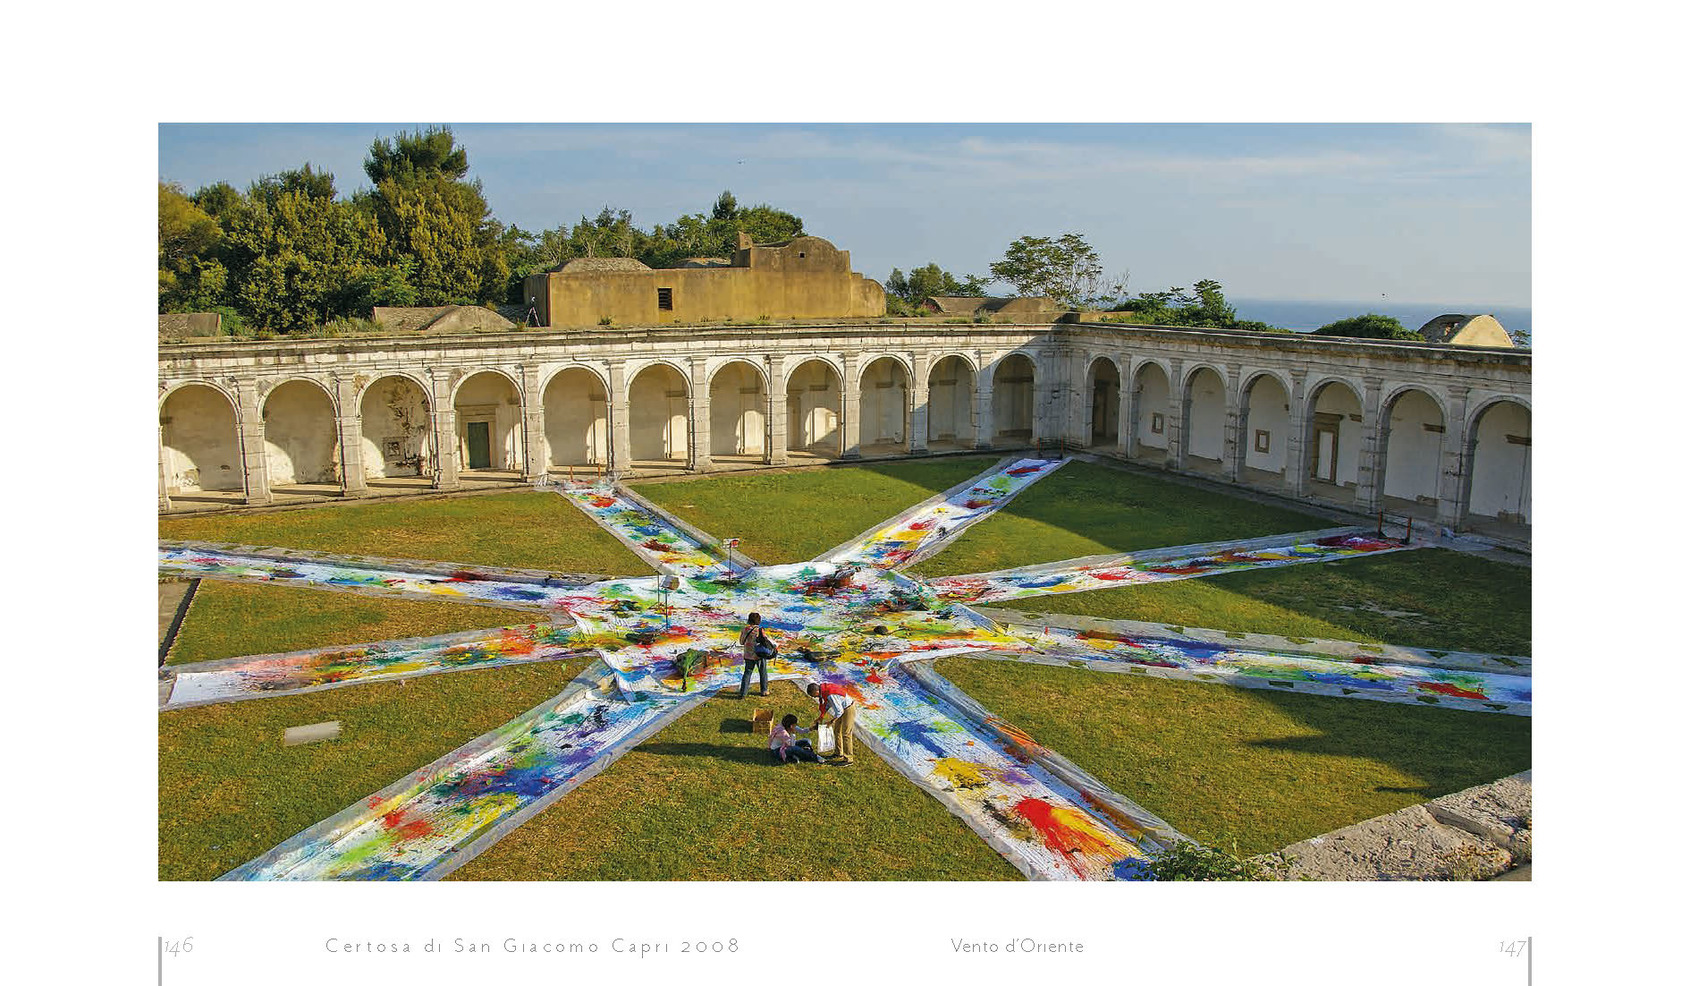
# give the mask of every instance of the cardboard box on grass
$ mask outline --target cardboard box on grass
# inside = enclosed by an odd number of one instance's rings
[[[751,730],[753,734],[766,736],[770,734],[773,716],[772,710],[762,709],[754,712],[751,721]]]

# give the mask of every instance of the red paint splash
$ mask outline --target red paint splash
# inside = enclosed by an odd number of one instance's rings
[[[1125,858],[1118,845],[1085,816],[1071,809],[1060,808],[1038,798],[1024,798],[1014,806],[1014,810],[1038,832],[1047,848],[1051,849],[1079,876],[1086,876],[1085,872],[1073,857],[1082,854],[1102,854],[1112,862]]]
[[[382,819],[383,827],[393,832],[396,839],[405,840],[418,838],[431,834],[433,830],[430,822],[426,819],[416,819],[409,822],[405,821],[405,809],[401,808],[385,814]]]
[[[1424,690],[1452,697],[1481,700],[1489,697],[1482,692],[1464,689],[1452,684],[1451,683],[1422,683],[1418,687]]]

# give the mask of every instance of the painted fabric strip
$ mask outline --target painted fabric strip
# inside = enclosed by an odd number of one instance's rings
[[[1164,823],[1094,780],[1084,792],[1059,778],[1041,762],[1051,755],[1023,732],[989,714],[972,716],[923,683],[911,667],[892,665],[843,678],[860,698],[859,724],[877,753],[961,818],[1022,873],[1036,880],[1107,880],[1144,877],[1144,858],[1180,836]],[[929,670],[927,681],[944,681]]]
[[[989,603],[1041,595],[1092,590],[1318,562],[1336,561],[1365,555],[1407,550],[1413,546],[1361,533],[1339,533],[1315,538],[1289,534],[1281,544],[1262,544],[1256,539],[1253,547],[1216,550],[1211,546],[1197,546],[1190,554],[1181,554],[1178,549],[1057,563],[987,573],[939,578],[929,583],[944,602]]]
[[[559,486],[556,490],[658,570],[683,577],[726,573],[731,570],[725,560],[710,552],[691,536],[657,513],[642,506],[616,488],[599,486]],[[732,570],[743,570],[736,562]]]
[[[1076,661],[1093,670],[1133,672],[1246,687],[1277,688],[1364,699],[1444,705],[1471,710],[1531,715],[1531,677],[1391,663],[1365,658],[1339,659],[1238,648],[1201,642],[1050,627],[1042,631],[1010,627],[1032,646],[1019,652],[997,652],[1008,659],[1067,665]]]
[[[856,541],[830,553],[821,560],[838,564],[890,569],[899,568],[937,552],[964,530],[989,516],[1032,483],[1054,471],[1069,460],[1022,459],[983,475],[966,487],[932,503],[925,504],[864,535]]]
[[[469,861],[519,824],[567,793],[704,698],[704,692],[682,699],[646,695],[629,702],[607,691],[608,669],[596,664],[560,695],[295,837],[220,878],[226,880],[434,880]]]
[[[418,675],[580,657],[593,652],[581,644],[576,629],[544,623],[272,655],[251,656],[176,667],[170,696],[163,709],[255,698],[263,698]]]

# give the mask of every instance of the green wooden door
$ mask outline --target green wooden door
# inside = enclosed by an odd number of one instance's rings
[[[491,467],[490,450],[490,424],[484,421],[467,423],[468,469],[486,469]]]

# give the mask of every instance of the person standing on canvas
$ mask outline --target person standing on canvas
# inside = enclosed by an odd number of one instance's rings
[[[844,686],[836,683],[810,683],[806,689],[807,694],[818,700],[818,716],[815,725],[829,724],[834,732],[836,756],[830,763],[842,766],[848,766],[854,763],[854,744],[853,731],[858,707],[856,701],[846,690]]]
[[[743,628],[738,641],[743,651],[744,669],[738,698],[742,699],[746,697],[754,668],[759,672],[760,682],[759,695],[767,696],[768,678],[767,660],[774,655],[775,649],[762,629],[760,613],[753,612],[748,615],[748,624]]]

